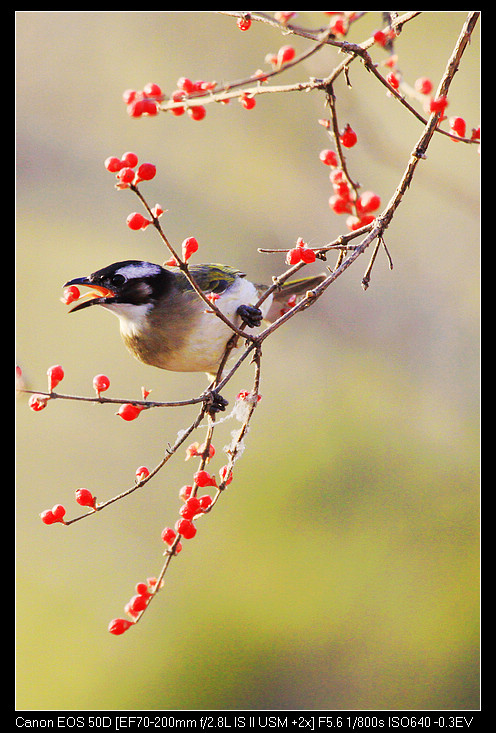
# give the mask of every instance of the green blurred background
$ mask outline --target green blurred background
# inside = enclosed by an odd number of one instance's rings
[[[177,518],[179,487],[189,482],[193,467],[179,455],[145,488],[89,520],[69,527],[42,525],[38,513],[60,501],[75,516],[74,490],[84,485],[103,500],[132,485],[137,465],[156,466],[166,445],[197,413],[193,408],[149,411],[132,424],[117,419],[114,408],[59,401],[37,414],[20,397],[17,421],[17,705],[19,709],[148,710],[197,709],[459,709],[479,706],[479,514],[479,157],[476,149],[436,135],[385,237],[395,269],[380,252],[367,293],[360,286],[368,255],[347,271],[314,307],[295,318],[265,343],[260,403],[233,484],[170,569],[164,588],[138,626],[117,639],[106,631],[109,619],[121,615],[137,581],[158,573],[162,563],[160,531]],[[309,45],[258,23],[242,34],[233,19],[212,12],[87,12],[17,11],[17,354],[29,388],[45,389],[47,367],[60,362],[66,371],[63,392],[91,395],[93,374],[108,373],[113,397],[139,398],[142,384],[153,390],[151,398],[168,400],[196,396],[206,385],[204,375],[178,375],[151,369],[131,359],[120,342],[117,319],[97,308],[69,316],[59,299],[63,282],[127,257],[163,262],[164,248],[152,228],[134,234],[124,225],[127,214],[141,207],[130,191],[116,191],[103,159],[130,150],[158,166],[157,178],[142,187],[150,201],[168,209],[161,222],[173,243],[196,235],[201,249],[195,261],[222,261],[239,267],[260,281],[284,270],[283,257],[257,254],[258,246],[291,247],[299,236],[316,247],[345,231],[344,219],[329,210],[330,183],[317,155],[329,142],[318,120],[326,114],[321,93],[264,95],[250,113],[236,103],[209,106],[203,122],[167,115],[137,120],[127,116],[121,92],[154,81],[170,94],[179,76],[227,81],[242,78],[265,66],[264,56],[290,41],[299,53]],[[340,79],[336,87],[340,123],[351,122],[360,142],[346,154],[353,177],[389,201],[423,128],[356,61],[350,71],[351,90]],[[426,12],[406,27],[398,41],[399,66],[408,82],[428,75],[437,86],[466,16],[463,12]],[[469,128],[479,125],[479,32],[477,28],[450,90],[449,114],[465,116]],[[326,74],[343,58],[330,48],[280,77],[281,84]],[[371,12],[353,28],[349,40],[360,42],[381,25],[380,13]],[[225,393],[229,399],[252,382],[248,364]],[[217,428],[218,470],[234,422]],[[310,28],[325,24],[322,12],[299,12],[297,22]],[[379,47],[371,52],[378,63],[386,57]]]

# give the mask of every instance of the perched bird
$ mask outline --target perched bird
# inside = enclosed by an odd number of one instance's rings
[[[121,335],[128,350],[137,358],[146,364],[163,369],[180,372],[204,372],[215,376],[223,357],[227,343],[234,332],[208,309],[207,305],[199,296],[183,272],[177,267],[170,267],[137,260],[126,260],[109,265],[87,276],[70,280],[63,287],[85,285],[92,290],[70,312],[99,304],[119,317]],[[216,306],[237,328],[245,322],[247,333],[260,326],[263,319],[270,322],[276,319],[290,296],[303,294],[323,280],[326,275],[318,275],[286,283],[262,303],[260,309],[253,307],[267,286],[253,284],[241,271],[225,265],[215,264],[189,265],[189,271],[200,289],[208,295],[212,294]]]

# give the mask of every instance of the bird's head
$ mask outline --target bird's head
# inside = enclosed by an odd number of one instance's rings
[[[93,305],[101,305],[117,313],[127,307],[152,306],[159,300],[165,297],[174,287],[176,277],[171,271],[167,270],[156,264],[135,260],[127,260],[112,264],[94,272],[88,276],[75,278],[65,283],[64,287],[82,285],[90,289],[69,312],[74,312]]]

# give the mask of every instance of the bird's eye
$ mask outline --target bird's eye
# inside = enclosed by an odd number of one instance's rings
[[[115,274],[111,279],[111,284],[115,286],[119,286],[123,285],[126,281],[126,278],[121,274]]]

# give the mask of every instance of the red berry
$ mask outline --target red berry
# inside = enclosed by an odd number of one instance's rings
[[[292,249],[287,252],[286,257],[286,264],[290,265],[294,265],[299,263],[302,259],[301,252],[301,248],[296,247]]]
[[[480,140],[480,126],[476,127],[478,128],[473,128],[472,131],[471,136],[471,140]]]
[[[44,510],[40,515],[41,518],[43,522],[44,523],[48,525],[55,523],[57,521],[53,514],[54,513],[50,510]]]
[[[324,149],[319,153],[319,158],[325,165],[334,167],[337,166],[338,162],[336,153],[332,150],[328,149]]]
[[[214,81],[197,81],[199,82],[195,82],[195,90],[207,91],[215,88],[218,82]]]
[[[170,99],[174,102],[177,102],[184,98],[187,95],[185,91],[181,89],[178,89],[173,92]],[[186,107],[183,106],[179,107],[171,108],[170,110],[174,115],[178,116],[184,114],[186,110]]]
[[[378,30],[373,34],[373,38],[375,42],[384,47],[388,39],[388,37],[384,31],[380,30]]]
[[[150,180],[154,178],[156,174],[156,166],[150,163],[143,163],[138,169],[137,173],[137,177],[138,181],[145,180]]]
[[[115,157],[108,157],[104,163],[106,169],[111,172],[116,173],[123,167],[123,163],[119,158]]]
[[[179,497],[184,501],[186,501],[191,495],[193,486],[189,485],[185,485],[180,489],[179,493]]]
[[[94,508],[96,500],[90,491],[84,488],[76,490],[75,497],[77,503],[82,506],[88,506]]]
[[[357,140],[357,136],[355,132],[348,123],[344,129],[340,136],[340,141],[343,146],[347,148],[351,148],[356,144]]]
[[[109,388],[110,384],[110,380],[106,375],[102,374],[97,374],[93,379],[93,386],[99,397],[101,392],[105,391]]]
[[[52,524],[58,522],[65,523],[63,518],[66,512],[65,508],[61,505],[56,505],[50,510],[46,510],[41,513],[40,516],[42,520],[45,524]]]
[[[277,54],[277,60],[278,66],[289,62],[294,59],[295,55],[295,50],[292,46],[288,45],[283,45],[279,50]]]
[[[347,25],[342,18],[338,18],[331,22],[331,30],[334,34],[339,35],[346,35],[347,29]]]
[[[216,482],[215,477],[211,476],[206,470],[201,470],[194,474],[194,481],[198,487],[202,488],[206,486],[217,486]]]
[[[415,81],[414,86],[415,90],[419,93],[425,95],[429,94],[432,90],[433,86],[431,80],[426,77],[420,77]]]
[[[171,528],[167,527],[162,531],[161,535],[161,539],[166,543],[170,545],[172,544],[176,536],[176,532]]]
[[[229,470],[229,475],[228,472],[228,466],[224,466],[220,469],[219,474],[221,479],[224,484],[227,485],[231,483],[233,479],[233,475],[232,470]]]
[[[200,455],[198,451],[199,445],[198,441],[194,443],[190,444],[186,449],[186,456],[185,460],[189,460],[190,458],[199,456]]]
[[[448,105],[448,100],[446,96],[442,95],[434,99],[431,99],[429,105],[429,111],[432,113],[440,113],[442,114]]]
[[[250,28],[251,24],[251,19],[247,17],[243,18],[238,18],[237,23],[238,28],[242,31],[246,31]]]
[[[335,194],[346,200],[350,201],[350,188],[347,179],[340,179],[336,177],[332,183]]]
[[[138,161],[138,157],[135,153],[131,152],[125,152],[121,158],[121,167],[128,167],[133,168],[137,165]]]
[[[148,604],[148,597],[142,594],[137,594],[132,597],[127,605],[126,610],[130,615],[135,616],[144,611]]]
[[[349,216],[346,221],[347,226],[352,232],[371,222],[375,219],[374,214],[365,214],[361,217],[353,216]]]
[[[71,304],[73,302],[78,300],[80,296],[80,289],[75,286],[70,286],[66,288],[65,287],[63,295],[62,302],[67,305]]]
[[[207,462],[208,461],[215,455],[215,447],[211,443],[208,448],[208,454],[206,458]],[[205,452],[206,447],[203,443],[199,448],[199,454],[203,456]]]
[[[127,403],[122,405],[119,409],[117,414],[123,419],[127,421],[131,421],[137,418],[142,410],[145,408],[131,403]]]
[[[197,530],[192,521],[188,519],[183,518],[176,521],[175,527],[176,531],[185,539],[189,539],[193,538],[196,534]]]
[[[314,251],[305,247],[306,248],[302,248],[300,252],[302,261],[308,264],[309,263],[313,263],[316,259],[316,255]]]
[[[34,394],[29,398],[28,405],[33,411],[40,411],[44,409],[47,404],[48,398],[42,395]]]
[[[177,535],[176,531],[169,527],[165,527],[161,534],[161,538],[165,544],[169,545],[170,548],[176,539]],[[178,554],[182,550],[182,546],[179,541],[175,547],[175,554]],[[150,585],[154,585],[151,581],[149,578]]]
[[[139,481],[147,477],[151,474],[146,466],[140,466],[136,471],[135,473],[136,477]]]
[[[182,243],[182,250],[183,260],[186,261],[190,258],[193,253],[197,251],[199,246],[196,238],[192,237],[187,237]]]
[[[136,592],[137,594],[146,596],[150,595],[148,588],[148,584],[144,582],[140,582],[136,584]]]
[[[329,178],[333,185],[342,183],[346,183],[348,185],[346,177],[342,169],[334,169],[330,171]]]
[[[191,93],[194,89],[194,82],[193,82],[188,78],[184,77],[180,77],[177,81],[177,87],[182,90],[187,94]]]
[[[201,506],[200,502],[198,498],[191,496],[187,500],[180,509],[180,514],[183,518],[188,519],[193,519],[197,514],[201,513]]]
[[[329,198],[329,205],[332,210],[337,214],[351,213],[351,206],[349,198],[344,198],[338,195],[334,195]]]
[[[390,72],[387,76],[386,79],[390,86],[394,88],[394,89],[398,89],[400,82],[399,78],[397,76],[394,72]]]
[[[240,98],[239,96],[239,101],[244,108],[248,110],[252,109],[256,106],[256,102],[255,97],[248,95],[250,94],[243,93]]]
[[[136,231],[142,229],[146,228],[151,222],[147,219],[141,214],[136,212],[133,212],[127,217],[126,222],[129,228]]]
[[[134,98],[127,106],[127,111],[130,117],[140,117],[144,114],[145,108],[145,104],[143,98]]]
[[[60,504],[58,504],[53,506],[51,511],[52,511],[54,518],[55,516],[56,521],[63,521],[63,518],[66,512],[66,510],[64,506]]]
[[[463,117],[452,117],[449,121],[450,128],[454,133],[460,137],[465,137],[466,127],[466,123]]]
[[[117,174],[117,178],[118,178],[120,182],[128,184],[133,182],[135,175],[134,169],[128,166],[125,166],[120,169]]]
[[[287,25],[290,20],[298,14],[293,11],[275,11],[274,18],[283,25]]]
[[[161,538],[163,542],[169,545],[173,545],[172,544],[176,538],[176,532],[171,528],[169,527],[165,527],[161,534]]]
[[[201,511],[204,512],[209,508],[212,503],[212,499],[209,495],[205,495],[201,497],[200,497],[199,501],[200,503]]]
[[[162,98],[162,92],[161,88],[158,84],[152,83],[147,83],[143,89],[143,93],[148,97]]]
[[[254,396],[253,392],[246,390],[244,390],[237,394],[236,400],[246,401],[247,400],[253,400]],[[261,400],[262,396],[261,395],[257,395],[257,402]]]
[[[357,208],[360,214],[365,213],[369,213],[376,210],[380,207],[381,201],[380,196],[375,193],[371,191],[364,191],[360,196],[357,202]]]
[[[133,89],[128,89],[124,91],[122,96],[125,103],[127,105],[131,104],[136,98],[137,94],[137,91]]]
[[[187,112],[191,119],[199,121],[203,119],[206,115],[206,111],[205,106],[199,105],[192,107],[188,108]]]
[[[143,102],[142,114],[152,115],[156,115],[158,112],[158,103],[154,100],[150,98],[145,98]]]
[[[64,372],[62,366],[57,365],[50,367],[47,371],[49,392],[52,392],[55,387],[61,382],[64,377]]]
[[[115,635],[119,635],[123,633],[131,626],[135,623],[126,619],[118,618],[113,620],[109,623],[108,630],[109,632]]]

